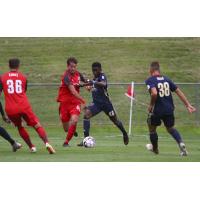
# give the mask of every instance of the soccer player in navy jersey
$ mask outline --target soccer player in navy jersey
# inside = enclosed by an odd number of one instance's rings
[[[22,145],[14,140],[10,135],[4,128],[0,126],[0,136],[6,140],[11,144],[13,152],[15,152],[22,147]],[[5,123],[10,123],[10,121],[5,114],[3,107],[0,101],[0,112],[2,116],[3,121],[7,122]],[[0,91],[2,90],[1,83],[0,84]]]
[[[172,92],[175,92],[186,107],[189,113],[193,113],[197,110],[192,106],[183,93],[168,77],[161,75],[159,62],[152,62],[150,66],[150,76],[145,82],[149,91],[151,98],[150,103],[148,109],[149,113],[148,120],[147,119],[149,129],[150,137],[151,144],[147,144],[147,149],[157,154],[159,153],[158,144],[158,136],[156,131],[157,127],[161,125],[162,120],[168,132],[175,140],[180,148],[180,152],[182,156],[187,156],[188,152],[187,153],[186,147],[180,134],[176,128],[174,127],[175,123],[174,110],[174,105],[172,96]]]
[[[128,146],[129,140],[129,138],[127,133],[122,123],[118,118],[114,109],[112,103],[109,98],[108,91],[107,92],[108,85],[106,75],[102,72],[102,68],[101,63],[97,62],[96,62],[92,64],[92,70],[94,77],[94,79],[90,82],[93,101],[90,105],[85,108],[84,115],[83,123],[84,131],[84,137],[88,137],[89,136],[90,126],[90,118],[91,118],[96,115],[103,111],[109,118],[118,128],[122,133],[123,137],[124,144]],[[77,145],[79,146],[83,146],[83,142]]]

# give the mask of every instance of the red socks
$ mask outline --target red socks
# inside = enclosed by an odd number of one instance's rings
[[[20,135],[29,147],[30,148],[34,146],[31,141],[28,133],[24,127],[18,127],[18,130]]]
[[[72,138],[76,130],[76,125],[71,125],[68,130],[68,132],[65,143],[68,144],[69,142]]]
[[[46,145],[47,142],[48,143],[47,135],[43,127],[40,127],[35,129],[40,137]]]

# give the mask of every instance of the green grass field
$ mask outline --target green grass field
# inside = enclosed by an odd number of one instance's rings
[[[200,38],[0,38],[0,73],[7,71],[7,62],[10,57],[19,57],[22,62],[21,71],[28,75],[29,83],[60,83],[60,77],[65,69],[66,58],[73,55],[77,57],[79,61],[79,70],[91,78],[91,71],[90,66],[93,61],[101,61],[110,82],[117,82],[128,83],[132,81],[139,82],[143,82],[148,76],[148,65],[153,60],[159,60],[162,67],[162,71],[176,82],[199,82],[200,72]],[[24,144],[14,128],[3,124],[16,139],[23,143],[23,147],[18,153],[12,153],[8,144],[0,138],[0,161],[107,161],[178,161],[200,161],[200,149],[199,145],[200,133],[200,114],[188,115],[183,105],[175,97],[176,107],[177,126],[183,135],[185,142],[188,146],[189,156],[185,158],[180,157],[178,148],[176,144],[163,128],[159,128],[160,155],[156,156],[146,151],[145,144],[149,142],[146,124],[146,107],[140,104],[134,105],[133,124],[133,135],[130,139],[130,143],[127,147],[123,145],[119,131],[114,127],[111,124],[103,114],[92,119],[92,124],[91,135],[95,137],[97,143],[96,148],[92,149],[79,148],[75,145],[82,139],[82,115],[78,126],[79,138],[74,138],[69,149],[64,149],[62,146],[65,136],[59,121],[58,111],[58,106],[55,100],[57,93],[57,87],[46,87],[37,86],[28,88],[28,94],[34,110],[40,118],[48,133],[50,140],[58,152],[54,155],[48,155],[40,139],[34,131],[30,130],[31,136],[39,151],[35,154],[29,153],[27,146]],[[126,129],[128,129],[129,109],[129,101],[124,95],[127,86],[118,86],[110,86],[110,94],[120,119],[124,122]],[[193,85],[188,86],[181,86],[191,102],[199,109],[200,100],[200,88]],[[135,88],[138,102],[148,103],[149,98],[145,86],[138,86]],[[91,101],[90,95],[84,91],[82,95],[86,97],[88,103]]]
[[[35,154],[31,154],[28,149],[26,145],[22,141],[23,148],[15,153],[11,152],[9,145],[0,139],[0,161],[19,161],[17,162],[26,161],[57,161],[70,162],[74,161],[76,162],[80,161],[111,162],[118,162],[139,161],[143,162],[147,161],[154,162],[160,161],[161,162],[174,162],[172,161],[181,162],[189,162],[200,161],[200,148],[199,144],[200,132],[200,128],[195,128],[181,127],[180,130],[182,132],[190,154],[188,157],[183,157],[179,156],[179,150],[176,144],[170,136],[166,133],[164,129],[160,129],[159,133],[160,155],[155,155],[145,149],[145,144],[148,143],[147,131],[146,128],[137,127],[134,129],[135,135],[130,137],[130,143],[128,146],[124,146],[122,142],[122,138],[118,130],[112,127],[106,128],[98,127],[92,128],[92,135],[95,137],[97,145],[96,147],[92,149],[77,147],[76,144],[82,139],[78,138],[74,138],[71,144],[71,148],[63,148],[62,144],[65,137],[62,128],[55,128],[47,129],[51,140],[56,149],[57,153],[54,155],[49,155],[44,146],[34,131],[30,131],[33,140],[39,151]],[[14,133],[15,138],[19,138],[16,132],[12,129],[8,129]]]

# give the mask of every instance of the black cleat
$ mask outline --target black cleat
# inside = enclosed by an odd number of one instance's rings
[[[123,140],[125,145],[128,145],[129,141],[129,139],[128,134],[124,134],[123,136]]]
[[[71,146],[67,143],[63,143],[63,147],[69,147]]]
[[[79,144],[76,145],[80,147],[81,147],[85,146],[84,145],[82,140]]]
[[[74,134],[74,137],[78,137],[78,133],[76,131]]]
[[[17,142],[16,142],[12,145],[12,149],[14,153],[15,152],[23,146],[19,143]]]

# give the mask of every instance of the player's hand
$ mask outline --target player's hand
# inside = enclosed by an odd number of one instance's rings
[[[151,113],[153,109],[153,106],[151,105],[149,105],[148,110],[149,113]]]
[[[85,101],[81,103],[81,110],[85,110],[86,108],[86,101],[84,100]]]
[[[11,123],[11,120],[6,116],[2,116],[3,121],[9,124]]]
[[[191,105],[189,105],[186,107],[189,113],[192,113],[196,111],[196,108]]]
[[[85,86],[85,89],[90,92],[92,90],[92,86]]]
[[[93,80],[89,80],[88,83],[91,87],[92,86],[97,82]]]

